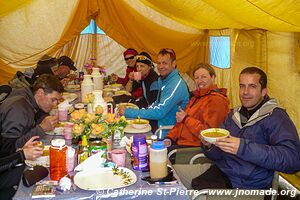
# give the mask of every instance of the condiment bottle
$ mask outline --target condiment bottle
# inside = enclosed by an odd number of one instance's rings
[[[158,141],[153,143],[150,149],[150,177],[153,179],[157,179],[166,177],[168,172],[167,169],[167,149],[162,141]]]
[[[81,150],[79,154],[80,157],[79,162],[80,163],[81,163],[89,157],[88,143],[87,140],[86,135],[83,135],[82,138],[82,143]]]
[[[53,180],[59,181],[61,178],[67,174],[66,161],[66,157],[67,147],[65,144],[65,140],[63,139],[54,139],[51,141],[50,154],[50,179]]]
[[[148,171],[149,170],[148,161],[148,147],[146,141],[146,139],[144,135],[135,135],[133,139],[132,149],[133,159],[133,169],[138,170],[144,171]]]

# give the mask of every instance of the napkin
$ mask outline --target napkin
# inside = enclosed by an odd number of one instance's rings
[[[97,153],[92,156],[88,157],[85,161],[79,164],[75,169],[75,171],[81,171],[94,170],[98,168],[102,168],[107,159],[103,158],[102,157],[103,153],[106,153],[103,151]]]
[[[120,144],[120,146],[123,147],[130,146],[133,141],[133,137],[132,135],[129,139],[127,136],[125,136],[121,139]]]

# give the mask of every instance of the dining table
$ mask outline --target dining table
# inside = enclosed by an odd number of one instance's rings
[[[73,183],[72,189],[66,192],[56,191],[55,197],[47,198],[39,198],[42,199],[62,199],[66,200],[99,199],[143,199],[141,200],[166,199],[179,200],[190,199],[190,193],[180,181],[174,169],[173,174],[175,181],[167,182],[157,182],[151,184],[141,179],[150,175],[150,172],[144,172],[132,169],[131,159],[129,153],[126,158],[126,168],[133,171],[137,178],[136,182],[131,185],[116,189],[90,190],[85,190],[78,187]],[[24,186],[22,180],[20,181],[19,187],[13,199],[16,200],[27,200],[32,199],[32,193],[34,186],[28,187]],[[49,141],[54,138],[61,138],[64,136],[56,136],[46,135],[43,141]],[[150,132],[142,133],[147,136],[152,134],[151,130]],[[129,137],[134,135],[134,133],[129,134],[125,133],[125,136]],[[49,176],[42,180],[50,180]],[[67,144],[71,145],[71,141],[66,141]],[[120,147],[114,146],[115,149]]]

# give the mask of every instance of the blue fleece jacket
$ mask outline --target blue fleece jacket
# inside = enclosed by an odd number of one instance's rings
[[[185,82],[181,77],[177,69],[175,69],[164,79],[158,78],[158,85],[159,91],[157,96],[157,100],[150,106],[146,109],[125,109],[125,118],[137,118],[138,116],[141,118],[153,120],[158,120],[158,127],[162,126],[171,125],[175,125],[176,121],[176,113],[178,110],[178,106],[182,106],[180,107],[184,110],[189,100],[189,94],[187,86]],[[166,134],[166,132],[163,132],[163,138]]]

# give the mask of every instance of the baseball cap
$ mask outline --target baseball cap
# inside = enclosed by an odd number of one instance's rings
[[[72,61],[72,59],[67,56],[60,56],[62,57],[58,58],[58,62],[59,66],[64,65],[68,66],[71,70],[76,71],[77,69],[74,65],[74,61]]]

